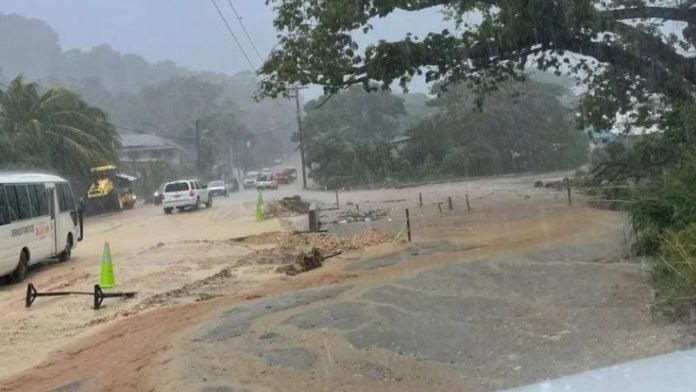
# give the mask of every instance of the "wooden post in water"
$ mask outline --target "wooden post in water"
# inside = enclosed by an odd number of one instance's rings
[[[466,200],[467,210],[469,213],[471,210],[468,194],[467,192],[465,195]]]
[[[448,197],[448,208],[449,210],[453,210],[453,206],[452,199],[451,197]]]
[[[421,207],[423,207],[423,202],[422,193],[419,193],[419,207],[423,208]]]
[[[339,199],[338,190],[335,190],[335,194],[336,202],[337,209],[340,209]]]
[[[572,206],[572,201],[571,190],[570,179],[568,178],[566,178],[566,185],[567,189],[568,201],[569,206]]]
[[[407,230],[408,241],[411,242],[411,231],[410,218],[409,209],[406,209],[405,212],[406,216],[406,220]]]

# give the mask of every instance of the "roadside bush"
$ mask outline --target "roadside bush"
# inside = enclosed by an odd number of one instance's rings
[[[696,222],[696,152],[693,151],[684,155],[679,163],[668,170],[654,183],[648,186],[641,188],[635,201],[628,207],[633,227],[637,234],[638,240],[635,245],[636,249],[640,249],[645,252],[654,253],[659,248],[660,236],[667,230],[679,231]]]
[[[696,308],[696,223],[692,223],[682,230],[668,230],[660,237],[660,251],[658,260],[652,271],[652,279],[655,287],[656,303],[662,313],[674,319],[680,319],[688,315],[689,311]]]

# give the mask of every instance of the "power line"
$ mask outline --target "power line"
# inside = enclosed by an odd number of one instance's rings
[[[259,59],[262,63],[264,61],[263,57],[260,53],[255,44],[254,41],[248,32],[243,22],[241,17],[234,6],[231,0],[226,0],[233,11],[242,29]]]
[[[218,13],[220,17],[224,23],[228,31],[235,41],[241,52],[247,61],[252,71],[256,69],[255,68],[252,62],[249,58],[243,47],[231,28],[227,20],[224,16],[215,0],[211,0]]]

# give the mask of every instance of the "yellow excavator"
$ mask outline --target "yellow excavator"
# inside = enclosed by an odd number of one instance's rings
[[[116,212],[133,208],[136,201],[136,196],[132,189],[132,182],[138,178],[122,174],[117,173],[117,167],[113,165],[106,165],[102,166],[91,168],[92,183],[87,194],[87,210],[90,215],[94,215],[106,212]]]

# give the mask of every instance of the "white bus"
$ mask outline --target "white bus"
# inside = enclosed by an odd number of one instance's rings
[[[29,173],[15,174],[0,174],[0,277],[8,275],[13,282],[21,282],[26,276],[28,266],[49,258],[55,257],[62,261],[66,261],[71,257],[71,252],[82,239],[82,215],[76,205],[70,185],[65,179],[53,175]]]

